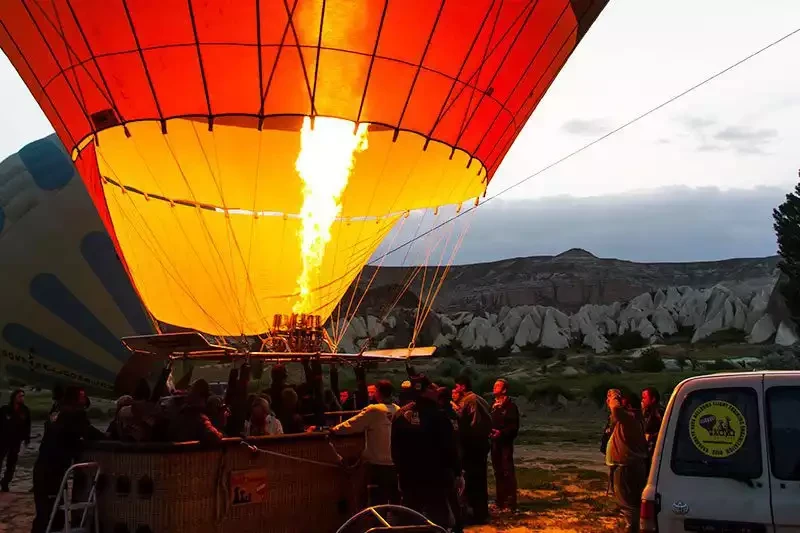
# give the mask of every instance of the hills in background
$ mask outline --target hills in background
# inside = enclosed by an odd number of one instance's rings
[[[572,249],[555,256],[537,256],[451,267],[436,298],[433,308],[439,312],[451,313],[460,311],[499,313],[503,307],[534,305],[553,307],[567,313],[575,313],[585,304],[609,305],[615,302],[625,302],[645,292],[674,287],[708,288],[721,283],[736,293],[748,294],[775,281],[779,257],[746,258],[707,262],[671,263],[639,263],[617,259],[599,258],[584,249]],[[359,311],[378,315],[383,307],[392,304],[417,269],[413,267],[382,267],[375,273],[375,267],[367,267],[361,277],[359,287],[361,293],[375,276]],[[432,279],[441,277],[442,271],[430,266],[419,270],[396,307],[412,307],[430,291]]]

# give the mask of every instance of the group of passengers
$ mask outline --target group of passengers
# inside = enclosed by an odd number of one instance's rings
[[[420,512],[439,525],[461,532],[467,523],[487,523],[489,518],[487,478],[487,456],[491,453],[497,484],[497,506],[499,510],[516,508],[516,482],[513,463],[513,443],[519,428],[519,412],[508,394],[508,384],[502,379],[495,383],[493,393],[496,400],[492,406],[472,390],[469,376],[460,376],[453,390],[437,386],[409,366],[409,380],[403,382],[399,397],[400,405],[393,403],[393,386],[383,379],[374,386],[373,402],[355,416],[330,429],[333,434],[364,432],[366,437],[365,449],[362,456],[367,468],[370,504],[400,503]]]
[[[367,385],[364,368],[356,368],[359,391],[338,391],[338,370],[332,365],[330,373],[331,389],[324,388],[322,368],[317,361],[304,363],[305,381],[297,385],[289,383],[286,367],[282,364],[275,364],[271,370],[271,385],[259,394],[248,394],[250,379],[250,367],[246,364],[231,371],[224,397],[211,394],[209,383],[199,378],[184,392],[172,390],[160,382],[153,391],[144,379],[139,382],[133,395],[124,395],[117,400],[115,416],[106,431],[109,439],[134,442],[163,441],[176,442],[199,441],[207,443],[216,442],[225,437],[252,437],[306,432],[309,428],[325,427],[326,413],[342,411],[339,396],[352,411],[375,401],[375,385]]]
[[[338,370],[332,364],[329,377],[330,389],[325,389],[320,362],[304,362],[305,382],[292,386],[284,365],[278,363],[271,368],[271,385],[259,394],[248,394],[251,368],[246,364],[231,371],[224,397],[213,395],[207,381],[198,378],[186,391],[175,390],[167,368],[152,389],[145,380],[140,380],[133,393],[117,399],[115,416],[104,433],[91,425],[87,413],[89,399],[79,386],[54,391],[54,402],[45,430],[33,475],[36,512],[32,533],[44,533],[62,477],[79,453],[81,441],[110,439],[131,442],[181,442],[196,441],[214,445],[226,437],[252,437],[306,432],[327,429],[333,434],[365,433],[365,448],[362,455],[368,474],[369,494],[364,503],[401,503],[426,515],[433,521],[459,531],[467,522],[484,523],[488,520],[487,457],[490,450],[497,482],[497,503],[499,508],[516,508],[516,486],[513,464],[513,442],[519,427],[519,412],[509,396],[506,382],[498,379],[494,388],[494,406],[472,391],[468,376],[460,377],[452,390],[437,386],[408,366],[409,379],[402,384],[398,404],[394,403],[394,388],[388,380],[367,385],[365,368],[356,366],[357,391],[339,390]],[[325,418],[343,410],[359,412],[354,417],[328,428]],[[55,529],[61,528],[62,513],[56,513]]]

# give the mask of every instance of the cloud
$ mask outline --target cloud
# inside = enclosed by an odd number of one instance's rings
[[[583,136],[595,136],[604,134],[611,130],[612,127],[607,119],[601,118],[596,118],[594,119],[573,119],[568,121],[563,124],[562,129],[569,134]]]
[[[717,132],[713,137],[720,141],[726,142],[730,148],[741,154],[763,154],[767,152],[763,149],[779,135],[776,129],[751,129],[734,126],[729,126]]]
[[[642,193],[586,198],[552,197],[535,200],[495,200],[462,217],[387,258],[385,265],[419,264],[429,257],[428,263],[448,262],[453,244],[469,225],[455,263],[467,263],[491,261],[512,257],[558,254],[571,248],[584,248],[598,256],[652,262],[717,260],[735,257],[759,257],[776,254],[776,244],[772,226],[772,209],[783,201],[788,191],[776,186],[723,191],[719,189],[676,187]],[[382,253],[429,229],[453,215],[441,209],[438,218],[429,213],[424,216],[415,214],[408,219],[396,235],[390,236],[381,248]]]
[[[691,130],[704,130],[707,128],[716,124],[716,120],[705,117],[685,117],[682,121],[687,128]]]
[[[739,125],[720,125],[714,118],[696,117],[685,117],[679,120],[695,139],[697,143],[696,150],[700,152],[709,152],[732,151],[744,155],[766,155],[769,144],[778,137],[778,130],[770,128],[755,128]]]

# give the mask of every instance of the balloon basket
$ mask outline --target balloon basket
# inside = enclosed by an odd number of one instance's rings
[[[246,442],[239,439],[226,439],[220,448],[202,448],[199,443],[146,443],[102,442],[88,443],[81,460],[98,462],[101,471],[97,498],[101,532],[240,533],[267,531],[278,533],[307,533],[313,531],[334,531],[359,510],[365,470],[358,461],[364,445],[363,434],[332,438],[320,433],[250,438]]]

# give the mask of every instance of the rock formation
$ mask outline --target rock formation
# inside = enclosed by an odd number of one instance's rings
[[[772,287],[764,286],[746,291],[739,287],[736,291],[725,285],[716,285],[706,289],[696,289],[687,286],[671,287],[641,294],[627,301],[603,305],[585,304],[570,316],[556,308],[538,305],[504,306],[496,314],[486,312],[479,314],[469,311],[446,314],[430,313],[422,326],[415,322],[415,310],[394,310],[383,322],[371,315],[354,317],[342,335],[346,323],[342,320],[336,329],[341,335],[339,349],[343,351],[358,350],[368,339],[371,347],[408,346],[417,327],[416,345],[453,346],[467,352],[485,349],[506,350],[516,353],[535,347],[559,350],[575,347],[601,354],[609,351],[614,337],[635,333],[651,344],[689,330],[692,343],[701,342],[722,331],[737,330],[752,344],[773,342],[785,346],[792,346],[800,341],[796,328],[787,320],[778,321],[766,312]]]

